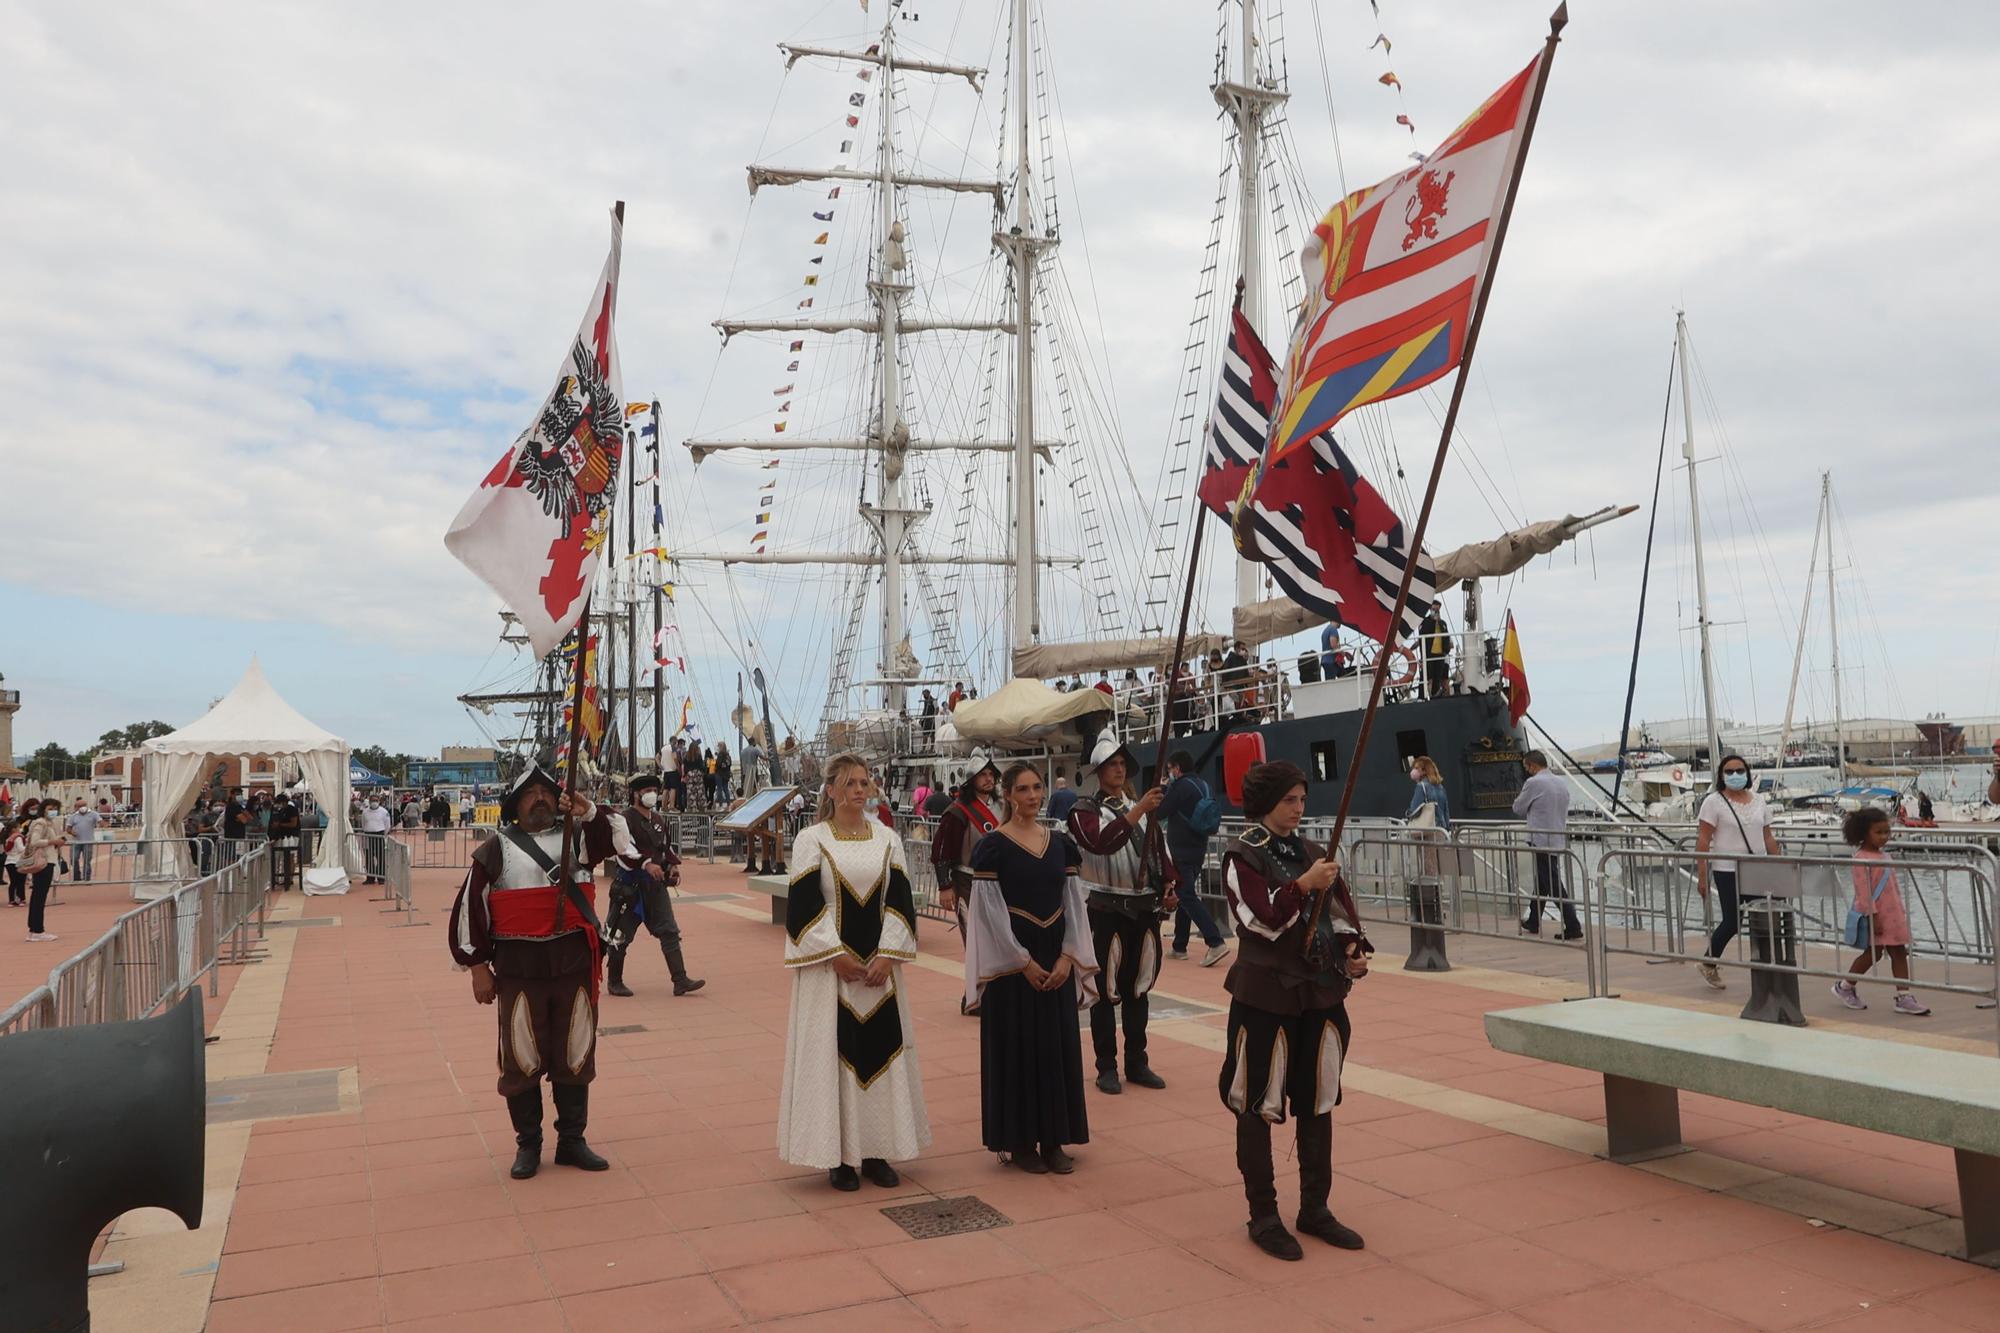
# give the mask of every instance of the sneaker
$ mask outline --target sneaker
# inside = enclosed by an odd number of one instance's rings
[[[1211,967],[1222,961],[1231,951],[1232,946],[1225,941],[1209,947],[1203,957],[1200,965],[1205,968]]]
[[[54,942],[59,938],[56,934],[47,932],[29,933],[26,938],[30,942]]]
[[[1698,964],[1697,971],[1709,987],[1719,990],[1726,988],[1726,984],[1721,977],[1717,966],[1712,962],[1704,962]]]
[[[1848,981],[1841,981],[1833,984],[1831,993],[1846,1007],[1853,1010],[1864,1010],[1868,1007],[1860,998],[1855,984]]]
[[[1177,948],[1170,950],[1168,956],[1170,960],[1177,961],[1185,961],[1188,956],[1187,950],[1183,948]]]
[[[1927,1016],[1932,1011],[1911,993],[1902,992],[1897,994],[1894,1000],[1894,1007],[1897,1012],[1913,1016]]]

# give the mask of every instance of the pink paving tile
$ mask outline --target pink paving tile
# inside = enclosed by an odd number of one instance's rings
[[[232,1214],[225,1237],[224,1252],[231,1253],[373,1234],[375,1230],[372,1205],[363,1202],[240,1216]]]
[[[488,1158],[389,1167],[370,1172],[368,1177],[375,1199],[379,1202],[418,1194],[467,1188],[494,1182],[500,1178],[496,1167]]]
[[[767,1263],[738,1267],[715,1276],[717,1282],[751,1322],[865,1305],[896,1298],[898,1289],[871,1267],[849,1254],[831,1254],[800,1258],[785,1257]]]
[[[324,1177],[306,1180],[239,1186],[232,1204],[232,1216],[242,1216],[312,1207],[320,1207],[369,1201],[370,1196],[369,1179],[358,1173],[347,1176]]]
[[[368,1169],[374,1172],[385,1172],[420,1164],[466,1160],[485,1160],[489,1155],[489,1142],[477,1133],[468,1132],[423,1139],[371,1145],[366,1151]],[[510,1160],[513,1143],[510,1135],[505,1144]]]
[[[318,1127],[293,1121],[294,1128],[275,1132],[265,1132],[265,1122],[258,1125],[253,1133],[246,1155],[246,1160],[261,1160],[267,1157],[362,1146],[365,1141],[362,1125],[356,1120]]]
[[[552,1146],[545,1150],[543,1164],[537,1175],[525,1181],[504,1180],[515,1209],[524,1214],[559,1210],[608,1201],[641,1198],[644,1192],[630,1174],[614,1164],[607,1172],[588,1172],[552,1163]],[[502,1174],[495,1168],[496,1179]]]
[[[1133,1318],[1184,1304],[1203,1302],[1250,1289],[1244,1281],[1175,1246],[1157,1249],[1062,1269],[1057,1277],[1073,1290],[1091,1299],[1117,1317]]]
[[[352,1281],[279,1291],[214,1302],[209,1309],[205,1333],[315,1333],[336,1333],[340,1330],[380,1327],[382,1318],[379,1280],[372,1277]]]
[[[1401,1197],[1410,1198],[1484,1179],[1494,1178],[1499,1173],[1489,1168],[1450,1159],[1434,1151],[1419,1150],[1373,1160],[1342,1164],[1341,1173]]]
[[[1335,1327],[1329,1320],[1286,1303],[1274,1294],[1250,1293],[1159,1312],[1138,1322],[1138,1326],[1152,1333],[1215,1333],[1219,1330],[1254,1329],[1258,1333],[1309,1333]]]
[[[1410,1256],[1401,1265],[1496,1309],[1508,1309],[1532,1299],[1585,1290],[1617,1280],[1612,1272],[1506,1235],[1457,1247]]]
[[[849,1330],[864,1329],[869,1333],[907,1333],[911,1330],[933,1330],[938,1326],[909,1299],[897,1298],[832,1310],[762,1322],[757,1327],[770,1333],[845,1333]]]
[[[782,1185],[762,1181],[723,1188],[686,1191],[657,1197],[653,1201],[679,1230],[693,1230],[769,1218],[796,1215],[806,1211],[791,1192]],[[825,1185],[823,1175],[820,1184],[827,1194],[851,1202],[854,1198]]]
[[[1521,1306],[1515,1312],[1536,1326],[1557,1333],[1682,1333],[1697,1329],[1702,1333],[1751,1333],[1749,1326],[1641,1283],[1629,1282],[1605,1286]]]
[[[936,1290],[910,1298],[941,1327],[986,1333],[1057,1333],[1105,1324],[1111,1317],[1105,1306],[1048,1275],[1028,1274]]]
[[[1492,1136],[1499,1132],[1486,1126],[1429,1111],[1414,1111],[1371,1122],[1368,1132],[1398,1142],[1410,1148],[1431,1148]]]
[[[391,1324],[466,1311],[537,1303],[552,1295],[537,1265],[510,1258],[445,1266],[389,1275],[382,1278],[383,1303]]]
[[[1443,1326],[1438,1333],[1539,1333],[1538,1329],[1518,1316],[1507,1312],[1495,1312],[1461,1322]]]
[[[1829,1330],[1833,1333],[1974,1333],[1968,1326],[1902,1303],[1888,1305],[1878,1305],[1858,1314],[1813,1325],[1815,1330]]]
[[[1590,1163],[1592,1157],[1508,1133],[1444,1145],[1437,1150],[1441,1156],[1512,1176],[1530,1175]]]
[[[706,1261],[684,1240],[673,1235],[651,1234],[611,1238],[569,1248],[542,1251],[538,1257],[553,1292],[560,1297],[692,1275],[705,1271]]]
[[[496,1183],[471,1188],[414,1195],[386,1201],[375,1207],[375,1224],[378,1231],[387,1234],[406,1230],[488,1218],[513,1216],[513,1206],[503,1186]]]
[[[1966,1281],[1969,1269],[1964,1263],[1862,1233],[1829,1227],[1816,1229],[1798,1239],[1771,1244],[1751,1252],[1758,1259],[1769,1259],[1822,1277],[1860,1287],[1880,1297],[1894,1299]]]
[[[998,1230],[953,1236],[907,1240],[863,1250],[861,1256],[904,1294],[914,1294],[949,1285],[957,1285],[1031,1271],[1040,1265],[1004,1242]]]
[[[1650,1273],[1643,1281],[1660,1289],[1763,1330],[1781,1330],[1863,1311],[1873,1303],[1869,1291],[1773,1263],[1759,1257],[1735,1253],[1679,1265]]]
[[[782,1217],[767,1218],[681,1233],[703,1257],[712,1272],[770,1260],[774,1256],[803,1256],[846,1249],[845,1241],[830,1228],[824,1227],[813,1217],[802,1214]]]
[[[1094,1212],[1018,1224],[992,1232],[999,1242],[1025,1256],[1033,1264],[1047,1270],[1156,1248],[1159,1237],[1110,1213]]]
[[[666,1333],[670,1331],[738,1327],[744,1322],[735,1305],[712,1279],[700,1275],[567,1297],[561,1302],[571,1333]]]
[[[327,1240],[226,1255],[221,1262],[214,1286],[214,1299],[220,1300],[375,1276],[378,1271],[375,1241],[371,1235]]]
[[[1143,1230],[1166,1240],[1182,1242],[1229,1233],[1240,1234],[1248,1215],[1242,1188],[1222,1186],[1121,1207],[1114,1212]],[[981,1198],[989,1198],[988,1193],[982,1190]]]
[[[1421,1195],[1421,1201],[1457,1217],[1461,1217],[1497,1231],[1516,1232],[1573,1221],[1597,1215],[1596,1206],[1553,1193],[1541,1187],[1534,1177],[1512,1177],[1478,1182]]]
[[[1369,1251],[1397,1261],[1412,1255],[1491,1238],[1494,1230],[1462,1217],[1456,1217],[1427,1203],[1410,1200],[1396,1200],[1386,1203],[1339,1209],[1341,1220],[1363,1236]]]
[[[527,1239],[520,1223],[515,1217],[493,1217],[401,1231],[381,1243],[381,1272],[393,1273],[441,1267],[527,1254]]]
[[[491,1310],[470,1311],[419,1319],[395,1325],[396,1333],[496,1333],[496,1326],[504,1317],[504,1333],[567,1333],[568,1327],[558,1301],[548,1300],[508,1307],[502,1316]]]
[[[1366,1330],[1370,1333],[1414,1333],[1418,1330],[1429,1330],[1485,1312],[1485,1306],[1415,1273],[1390,1265],[1380,1265],[1355,1272],[1345,1272],[1313,1282],[1285,1287],[1277,1293],[1282,1301],[1345,1330]]]
[[[1966,1282],[1928,1290],[1906,1299],[1906,1304],[1960,1323],[1971,1329],[1990,1330],[2000,1327],[2000,1275],[1980,1272]]]

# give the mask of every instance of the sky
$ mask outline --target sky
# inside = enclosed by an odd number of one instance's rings
[[[0,3],[0,388],[10,406],[0,427],[0,673],[22,694],[17,753],[154,717],[185,724],[234,683],[253,654],[300,711],[353,741],[421,754],[483,738],[454,696],[513,670],[490,596],[441,546],[446,523],[540,403],[603,257],[610,200],[628,202],[619,338],[628,397],[661,399],[670,440],[757,419],[771,364],[722,352],[709,322],[725,310],[790,311],[803,195],[743,189],[749,160],[821,161],[842,130],[823,108],[849,72],[783,64],[776,41],[866,42],[855,0],[597,4],[564,12],[518,3]],[[2000,713],[2000,647],[1983,548],[2000,485],[1987,382],[2000,271],[1978,248],[2000,206],[2000,14],[1952,3],[1608,4],[1572,4],[1433,524],[1434,549],[1490,535],[1506,521],[1650,502],[1676,309],[1686,309],[1700,373],[1694,418],[1723,713],[1772,720],[1782,713],[1823,469],[1833,473],[1845,709],[1905,716]],[[1039,32],[1058,90],[1063,252],[1129,474],[1149,496],[1162,465],[1215,184],[1215,10],[1204,2],[1047,4]],[[1547,27],[1542,2],[1296,2],[1284,33],[1292,135],[1313,207],[1402,168],[1534,54]],[[1493,590],[1519,623],[1539,720],[1575,745],[1613,736],[1623,701],[1648,528],[1644,507]],[[1678,718],[1698,712],[1685,474],[1670,465],[1661,503],[1634,717]],[[669,445],[670,542],[740,546],[757,479],[748,465],[690,468]],[[1000,65],[991,0],[913,2],[900,41],[948,59]],[[710,734],[719,733],[742,620],[683,607]],[[940,116],[919,151],[927,167],[991,170],[998,75],[968,120]],[[746,607],[768,647],[827,633],[825,585],[800,577]],[[1389,409],[1399,460],[1420,477],[1437,429],[1413,398]],[[1830,675],[1823,602],[1813,612],[1801,711],[1826,712]],[[783,684],[784,708],[816,716],[824,673]],[[976,216],[953,237],[976,266],[986,219]]]

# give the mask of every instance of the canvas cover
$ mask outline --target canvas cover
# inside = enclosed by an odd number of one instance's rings
[[[961,703],[950,717],[960,737],[978,743],[1005,746],[1032,745],[1049,736],[1073,728],[1069,725],[1076,719],[1112,713],[1117,706],[1111,696],[1092,688],[1067,692],[1057,691],[1035,679],[1017,677],[986,698]]]

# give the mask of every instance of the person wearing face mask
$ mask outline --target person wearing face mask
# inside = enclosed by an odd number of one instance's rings
[[[613,813],[578,794],[564,795],[555,776],[532,764],[513,785],[501,804],[501,828],[481,842],[451,910],[447,941],[454,962],[471,970],[473,997],[478,1004],[499,1004],[499,1093],[506,1101],[518,1145],[510,1176],[521,1181],[538,1173],[542,1142],[542,1079],[554,1086],[557,1163],[595,1172],[610,1167],[586,1142],[589,1085],[594,1077],[602,939],[595,903],[594,867],[614,854]],[[569,883],[563,884],[564,811],[576,821]]]
[[[674,996],[686,995],[702,988],[706,981],[690,977],[682,955],[681,938],[668,889],[678,884],[680,859],[673,846],[672,832],[661,806],[662,779],[643,773],[627,784],[632,803],[613,817],[613,840],[617,855],[608,917],[607,990],[613,996],[630,997],[633,993],[624,980],[625,955],[642,924],[658,941],[673,981]]]
[[[1546,755],[1541,750],[1531,750],[1522,755],[1522,765],[1528,776],[1512,805],[1513,812],[1525,819],[1529,844],[1534,852],[1536,889],[1529,910],[1519,927],[1524,934],[1539,935],[1544,902],[1552,899],[1560,903],[1563,925],[1562,940],[1581,940],[1584,935],[1569,888],[1562,882],[1561,854],[1566,847],[1566,823],[1572,795],[1568,784],[1549,769]]]
[[[1741,755],[1730,754],[1717,767],[1717,787],[1699,806],[1696,851],[1705,854],[1712,851],[1737,855],[1782,854],[1770,821],[1770,811],[1762,795],[1751,790],[1750,768]],[[1714,962],[1737,933],[1740,911],[1736,859],[1731,855],[1711,861],[1705,857],[1697,865],[1697,886],[1704,899],[1708,896],[1711,879],[1720,901],[1718,920],[1698,971],[1712,989],[1726,988]]]
[[[395,816],[379,795],[370,794],[363,807],[357,824],[364,852],[365,884],[385,884],[386,843],[392,831]]]

